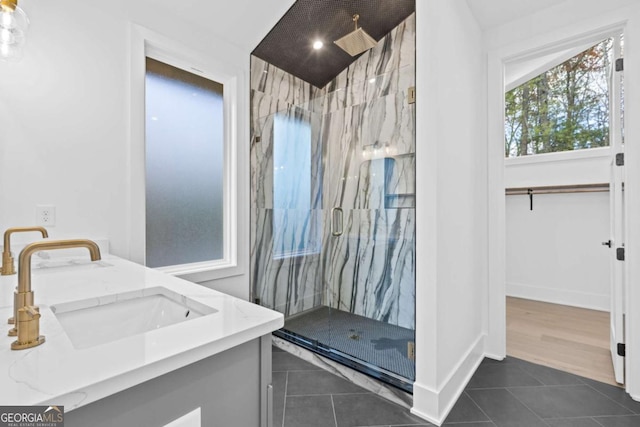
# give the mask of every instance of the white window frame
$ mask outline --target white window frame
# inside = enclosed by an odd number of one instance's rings
[[[222,61],[214,61],[210,56],[190,49],[173,40],[133,23],[130,28],[131,49],[130,126],[131,132],[130,141],[129,175],[130,185],[128,233],[130,237],[130,259],[135,262],[146,265],[146,212],[145,199],[146,195],[145,170],[145,94],[146,56],[223,84],[224,89],[223,98],[224,111],[223,208],[223,259],[155,268],[160,271],[196,282],[202,282],[245,274],[246,267],[238,255],[239,230],[238,225],[238,172],[239,110],[242,103],[239,99],[243,82],[242,71]]]
[[[504,62],[505,67],[511,63],[543,57],[547,54],[565,50],[570,51],[572,55],[559,64],[553,65],[545,64],[541,65],[524,75],[515,83],[511,84],[508,90],[505,83],[504,96],[506,98],[506,93],[531,80],[578,55],[593,46],[608,39],[615,38],[616,31],[608,31],[603,33],[593,33],[598,35],[588,36],[584,39],[579,39],[572,41],[567,41],[564,45],[552,46],[547,52],[544,48],[537,52],[516,56],[512,59]],[[505,165],[524,164],[559,160],[570,160],[601,156],[603,151],[610,151],[609,145],[599,147],[595,147],[572,150],[557,151],[545,153],[537,153],[510,157],[505,155]],[[603,37],[599,42],[598,37]],[[507,102],[502,102],[505,107]],[[506,71],[507,70],[503,70],[503,75]]]

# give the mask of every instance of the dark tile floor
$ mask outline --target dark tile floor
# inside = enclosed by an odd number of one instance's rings
[[[640,427],[640,402],[635,402],[619,388],[513,358],[507,358],[503,363],[486,359],[479,368],[445,422],[445,426],[474,427]],[[384,427],[433,426],[414,416],[407,410],[334,375],[274,347],[273,357],[274,427]]]

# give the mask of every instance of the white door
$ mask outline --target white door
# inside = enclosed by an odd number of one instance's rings
[[[610,94],[610,136],[611,158],[610,199],[610,215],[611,237],[609,243],[611,255],[611,300],[610,323],[610,345],[613,363],[615,378],[618,383],[624,383],[624,358],[619,350],[619,344],[625,344],[624,329],[624,209],[624,182],[622,116],[622,71],[616,71],[615,60],[621,57],[621,37],[614,37]]]

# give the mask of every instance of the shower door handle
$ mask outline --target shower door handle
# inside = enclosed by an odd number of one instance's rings
[[[338,207],[334,207],[331,211],[331,231],[332,235],[337,237],[342,235],[344,230],[343,217],[343,212],[342,208]],[[338,231],[337,224],[339,224],[339,229]]]

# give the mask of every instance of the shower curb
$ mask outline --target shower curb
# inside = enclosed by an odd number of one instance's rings
[[[272,342],[275,346],[312,364],[336,375],[369,391],[383,398],[410,410],[413,405],[413,396],[410,394],[343,365],[322,356],[276,336],[272,336]]]

